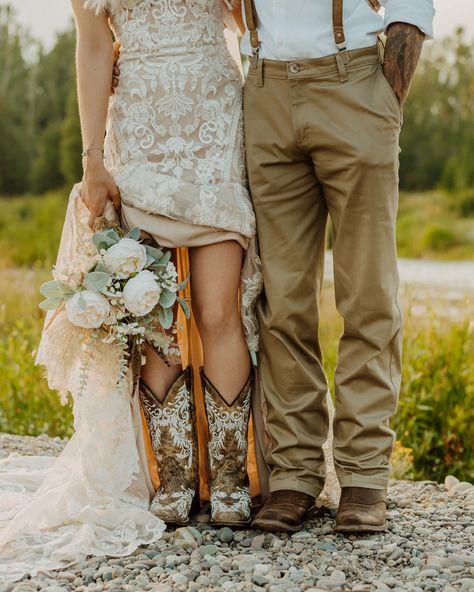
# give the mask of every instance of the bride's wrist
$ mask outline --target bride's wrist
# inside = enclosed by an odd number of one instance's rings
[[[89,171],[95,172],[101,170],[105,168],[104,165],[102,153],[98,151],[91,151],[83,156],[83,168],[85,175]]]

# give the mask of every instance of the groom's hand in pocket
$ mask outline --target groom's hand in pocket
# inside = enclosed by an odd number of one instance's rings
[[[393,90],[401,106],[405,103],[421,53],[425,36],[423,32],[417,27],[406,23],[397,22],[390,25],[387,32],[387,38],[385,48],[383,67],[383,71],[386,78]]]
[[[93,229],[95,220],[103,214],[108,199],[112,202],[117,212],[120,212],[120,193],[118,188],[111,176],[104,166],[101,153],[97,151],[89,153],[84,162],[84,173],[82,185],[81,197],[83,201],[90,213],[88,224]]]

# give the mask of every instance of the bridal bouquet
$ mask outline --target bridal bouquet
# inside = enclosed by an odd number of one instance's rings
[[[134,227],[126,234],[119,228],[107,228],[94,234],[86,251],[74,260],[53,270],[54,279],[42,285],[41,292],[46,299],[39,304],[42,309],[59,312],[65,310],[68,321],[83,331],[82,349],[84,356],[81,376],[86,377],[87,358],[93,351],[96,340],[109,344],[117,344],[121,351],[121,368],[118,379],[123,379],[130,365],[133,353],[138,351],[145,340],[152,344],[166,362],[180,356],[175,337],[177,331],[173,311],[175,304],[179,304],[188,319],[190,312],[187,302],[178,296],[178,292],[186,286],[186,281],[179,283],[176,267],[171,260],[171,252],[140,243],[140,230]]]

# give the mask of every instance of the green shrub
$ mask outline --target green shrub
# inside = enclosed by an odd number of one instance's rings
[[[0,198],[0,249],[2,256],[0,263],[0,267],[11,266],[37,266],[50,268],[55,260],[67,204],[66,194],[63,190],[49,193],[42,197],[32,196],[13,198]]]
[[[430,225],[425,231],[422,236],[421,242],[424,249],[435,252],[440,252],[455,246],[457,242],[454,233],[449,229],[443,226],[435,225]]]
[[[414,474],[416,479],[429,479],[442,480],[449,472],[464,480],[474,481],[474,374],[474,344],[472,327],[468,320],[458,323],[433,319],[427,323],[408,316],[405,322],[406,331],[405,340],[402,389],[398,410],[393,422],[393,426],[403,444],[412,449],[414,460]]]
[[[69,436],[72,432],[72,411],[70,406],[61,406],[57,393],[49,390],[45,379],[43,367],[34,365],[33,353],[38,345],[44,316],[38,307],[38,303],[41,298],[39,294],[39,285],[51,276],[48,272],[34,272],[26,270],[5,270],[0,276],[0,291],[2,295],[2,302],[0,306],[0,431],[22,434],[35,435],[47,433],[53,436]]]
[[[453,207],[458,214],[464,217],[474,217],[474,188],[469,189],[451,194],[450,199]]]

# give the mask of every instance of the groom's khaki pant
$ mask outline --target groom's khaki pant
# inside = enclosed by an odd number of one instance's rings
[[[315,496],[323,486],[324,472],[322,445],[328,434],[328,416],[324,398],[327,390],[317,335],[319,321],[318,298],[323,279],[325,235],[328,213],[332,221],[336,305],[345,322],[335,379],[336,414],[334,425],[334,457],[340,485],[385,489],[394,435],[388,424],[396,408],[401,376],[401,314],[397,301],[398,280],[395,231],[398,196],[398,142],[402,116],[398,101],[383,74],[376,47],[348,52],[347,81],[341,82],[334,56],[309,61],[285,62],[252,60],[244,94],[247,164],[257,220],[265,290],[258,307],[261,326],[261,377],[268,410],[266,423],[271,442],[266,458],[271,470],[270,490],[293,489]]]

